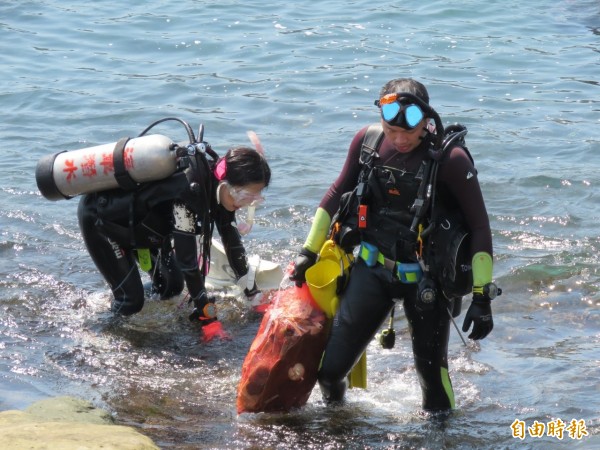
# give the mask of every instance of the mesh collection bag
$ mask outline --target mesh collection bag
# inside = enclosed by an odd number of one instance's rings
[[[243,363],[241,377],[238,387],[237,402],[237,414],[247,412],[283,412],[305,405],[317,380],[317,372],[327,339],[327,319],[324,312],[315,304],[305,283],[301,289],[295,286],[280,290],[264,315],[256,336]]]

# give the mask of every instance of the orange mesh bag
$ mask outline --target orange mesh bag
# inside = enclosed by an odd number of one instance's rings
[[[305,283],[301,289],[295,286],[279,291],[274,300],[265,313],[256,336],[244,361],[237,396],[237,412],[283,412],[305,405],[317,380],[317,372],[327,339],[326,316],[313,300]]]

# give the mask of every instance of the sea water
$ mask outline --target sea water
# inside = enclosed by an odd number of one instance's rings
[[[600,339],[599,294],[600,144],[600,5],[596,0],[419,2],[320,1],[280,2],[237,1],[81,2],[7,0],[0,4],[1,101],[0,224],[0,409],[24,408],[36,400],[59,395],[76,395],[112,412],[119,423],[136,427],[163,448],[422,448],[426,449],[600,448]],[[87,253],[76,222],[77,199],[50,202],[40,195],[34,177],[37,160],[48,154],[108,143],[139,134],[148,124],[165,117],[180,117],[196,130],[203,123],[206,139],[220,155],[233,145],[248,144],[247,130],[255,130],[265,147],[274,176],[252,232],[244,239],[248,251],[287,267],[303,243],[319,200],[339,172],[354,132],[379,119],[374,102],[383,83],[400,76],[422,80],[445,124],[462,123],[470,130],[466,141],[475,159],[492,226],[495,254],[495,279],[505,292],[493,304],[495,328],[487,339],[465,346],[453,328],[448,358],[458,409],[445,418],[423,414],[406,321],[401,310],[396,315],[397,346],[384,351],[375,340],[368,348],[368,390],[349,390],[346,405],[326,408],[316,387],[306,407],[288,414],[235,415],[235,395],[242,362],[261,320],[240,299],[220,291],[222,320],[232,340],[202,343],[198,329],[187,321],[189,308],[183,296],[164,302],[149,300],[141,314],[123,320],[109,314],[110,293]],[[157,130],[179,141],[187,137],[177,122],[166,122]]]

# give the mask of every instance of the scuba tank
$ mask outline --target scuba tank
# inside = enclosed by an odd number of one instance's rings
[[[39,160],[36,169],[36,182],[41,193],[48,200],[68,199],[77,195],[117,188],[133,189],[140,183],[166,178],[177,170],[177,160],[176,145],[166,136],[154,134],[132,138],[124,138],[115,143],[106,144],[77,150],[60,152],[43,157]]]

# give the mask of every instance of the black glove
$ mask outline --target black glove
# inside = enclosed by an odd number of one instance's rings
[[[305,248],[302,248],[294,263],[294,267],[289,277],[293,281],[295,282],[296,286],[300,287],[306,281],[305,276],[306,270],[316,263],[317,258],[317,254]]]
[[[491,300],[487,296],[479,294],[473,294],[472,302],[466,314],[463,324],[462,331],[467,332],[473,322],[473,329],[468,338],[475,340],[483,339],[493,330],[493,322],[491,306]]]

